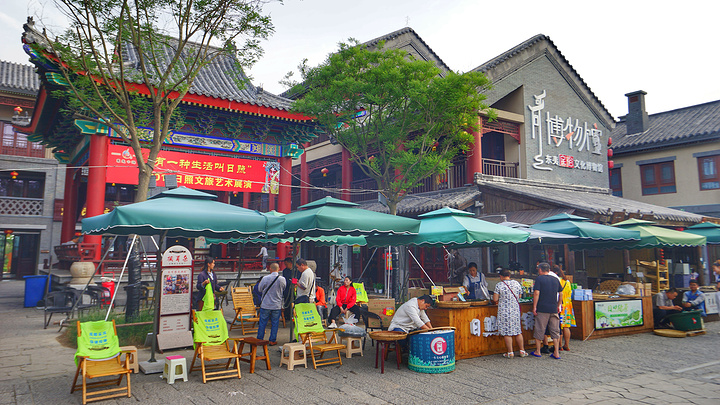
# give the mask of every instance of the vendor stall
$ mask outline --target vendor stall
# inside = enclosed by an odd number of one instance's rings
[[[573,310],[575,315],[577,326],[571,329],[571,338],[580,340],[648,332],[652,332],[654,323],[653,314],[652,296],[632,298],[589,300],[583,301],[573,300]]]
[[[446,326],[455,326],[455,359],[463,359],[489,355],[505,353],[506,349],[503,337],[498,335],[497,318],[498,305],[470,306],[470,302],[466,307],[442,308],[436,308],[426,312],[433,326],[437,327]],[[525,342],[526,350],[531,350],[530,342],[532,338],[534,319],[532,312],[532,303],[525,303],[520,306],[522,310],[522,332]]]

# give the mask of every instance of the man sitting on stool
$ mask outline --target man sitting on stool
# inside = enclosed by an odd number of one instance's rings
[[[686,291],[683,296],[682,301],[682,305],[685,311],[697,310],[701,310],[701,316],[706,317],[705,304],[705,298],[704,293],[698,290],[699,285],[697,280],[690,280],[689,283],[690,291]]]
[[[399,307],[395,313],[388,328],[389,331],[398,331],[407,333],[419,329],[431,329],[432,325],[425,311],[436,303],[430,295],[424,295],[416,298],[412,298]],[[407,339],[398,342],[405,351],[407,347]]]
[[[656,294],[653,304],[653,312],[655,328],[660,328],[663,324],[663,319],[667,316],[672,314],[682,312],[682,307],[674,304],[673,301],[677,296],[678,292],[676,288],[671,288],[666,291]]]

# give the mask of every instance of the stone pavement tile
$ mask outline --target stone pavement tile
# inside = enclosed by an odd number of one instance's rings
[[[697,405],[717,405],[718,403],[718,399],[708,398],[696,398],[694,399],[688,400],[688,403],[691,403]]]
[[[648,398],[648,396],[643,394],[632,391],[627,392],[621,393],[622,397],[627,399],[636,400],[641,400],[645,398]]]
[[[31,394],[27,394],[23,395],[16,395],[15,398],[15,403],[18,405],[33,405],[35,404],[33,400],[33,398]]]

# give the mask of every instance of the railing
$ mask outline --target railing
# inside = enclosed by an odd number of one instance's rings
[[[37,216],[43,215],[43,199],[31,198],[7,197],[0,197],[0,214],[5,215]]]
[[[27,135],[16,132],[10,123],[4,122],[0,122],[0,134],[2,134],[2,142],[0,145],[0,155],[8,155],[45,158],[45,149],[43,145],[38,142],[31,142],[27,140]]]
[[[483,174],[495,176],[517,178],[518,176],[518,168],[519,164],[516,162],[512,162],[502,161],[490,159],[482,159]]]

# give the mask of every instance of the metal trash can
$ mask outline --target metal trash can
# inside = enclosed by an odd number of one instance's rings
[[[33,307],[37,306],[38,302],[44,298],[47,285],[48,275],[32,275],[30,276],[24,276],[25,282],[24,307]]]
[[[434,374],[451,372],[455,370],[455,330],[436,330],[427,332],[414,334],[409,336],[410,346],[410,353],[408,359],[408,368],[413,371]]]

